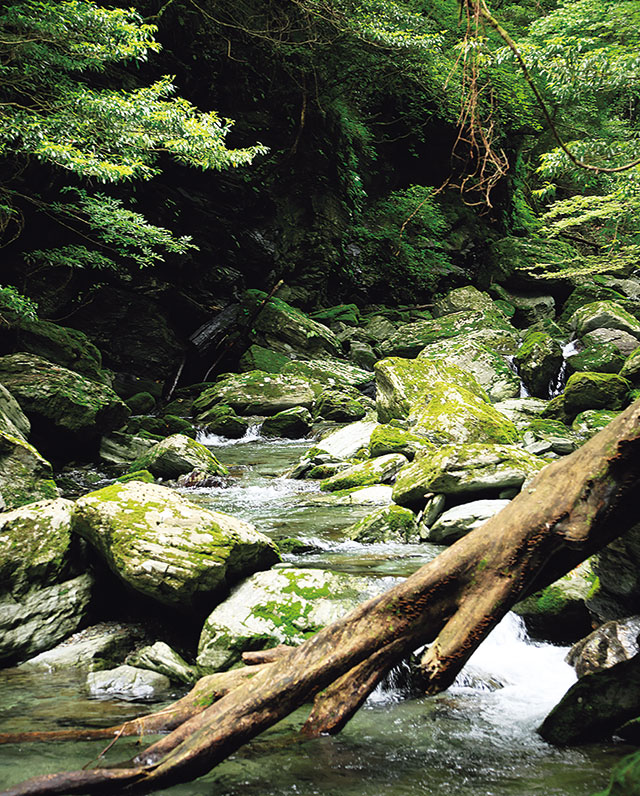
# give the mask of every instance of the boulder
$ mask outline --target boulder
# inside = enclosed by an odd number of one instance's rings
[[[337,322],[349,325],[356,326],[360,324],[360,312],[356,304],[342,304],[318,310],[312,313],[311,317],[317,321],[328,326]]]
[[[602,409],[613,410],[622,409],[626,402],[631,385],[627,380],[615,374],[582,372],[571,375],[566,384],[563,394],[565,412],[573,419],[581,412],[588,409]]]
[[[619,372],[620,376],[630,381],[635,386],[640,385],[640,347],[627,356]]]
[[[250,421],[237,415],[234,409],[226,404],[216,404],[211,408],[199,415],[198,421],[205,426],[207,432],[213,434],[232,439],[238,439],[243,437],[246,433],[250,425]]]
[[[310,412],[305,407],[293,407],[270,417],[265,419],[261,426],[261,434],[268,437],[277,437],[297,439],[306,436],[311,430],[313,424],[313,420]]]
[[[586,601],[592,589],[595,578],[589,561],[585,561],[573,570],[547,587],[531,595],[515,605],[513,610],[523,618],[531,637],[561,644],[572,643],[591,631],[591,616],[586,606]]]
[[[443,361],[450,365],[455,364],[464,371],[471,374],[486,393],[493,403],[519,396],[520,392],[520,379],[503,356],[471,336],[461,335],[426,347],[418,354],[418,360],[428,359],[434,361]]]
[[[577,415],[572,424],[572,430],[580,437],[584,439],[589,439],[601,430],[619,414],[619,412],[606,410],[585,410]]]
[[[301,477],[315,465],[352,458],[360,451],[368,446],[373,429],[378,425],[375,421],[359,421],[329,434],[318,442],[302,456],[300,462],[291,469],[286,475],[293,478]]]
[[[22,663],[19,667],[33,671],[49,672],[70,669],[83,669],[92,671],[111,668],[122,662],[133,647],[139,642],[140,632],[137,627],[113,622],[104,622],[75,633],[58,645],[39,654]]]
[[[434,320],[419,321],[402,325],[388,338],[380,344],[380,350],[383,357],[396,356],[414,358],[427,345],[454,337],[483,329],[492,329],[517,334],[514,328],[499,311],[462,311],[446,315]]]
[[[306,314],[283,301],[275,297],[263,304],[268,295],[258,290],[247,290],[243,297],[240,310],[245,317],[253,319],[251,324],[256,344],[288,356],[297,355],[311,358],[324,355],[334,355],[340,352],[341,346],[336,336],[328,327],[309,318]]]
[[[379,344],[391,337],[396,331],[397,325],[393,323],[387,318],[381,315],[373,315],[368,318],[363,328],[367,338],[375,344]]]
[[[376,363],[375,368],[377,390],[376,399],[376,406],[379,423],[387,423],[393,419],[407,419],[415,402],[422,397],[428,398],[435,383],[453,384],[463,388],[488,404],[489,400],[485,392],[473,376],[455,364],[449,364],[443,360],[417,359],[409,359],[391,356]]]
[[[425,437],[389,424],[380,424],[375,427],[370,437],[369,446],[371,456],[376,457],[391,453],[399,453],[411,461],[418,451],[434,447]]]
[[[274,543],[249,524],[224,514],[199,507],[172,490],[162,486],[135,481],[123,484],[116,483],[80,498],[76,503],[74,529],[95,548],[118,578],[133,589],[162,604],[189,611],[225,590],[240,578],[276,562],[279,557]]]
[[[358,340],[351,340],[349,343],[349,352],[348,357],[350,361],[360,368],[368,371],[372,371],[376,362],[379,357],[369,343]]]
[[[298,376],[266,373],[261,371],[251,371],[243,374],[228,374],[220,379],[214,386],[204,391],[194,402],[194,408],[198,421],[202,421],[204,414],[217,404],[223,403],[233,408],[240,415],[262,415],[269,416],[298,405],[311,410],[322,387],[318,382]]]
[[[424,436],[431,442],[437,445],[446,445],[452,443],[499,443],[510,444],[519,440],[520,435],[515,425],[491,405],[464,388],[450,383],[436,382],[414,402],[408,419],[414,431]]]
[[[93,697],[102,698],[116,698],[131,701],[138,701],[155,700],[168,694],[171,684],[169,678],[163,674],[145,669],[141,669],[128,665],[123,665],[114,669],[90,672],[87,676],[87,686],[89,694]]]
[[[563,305],[560,317],[561,322],[567,323],[574,313],[579,309],[587,305],[595,302],[606,301],[623,302],[625,298],[624,294],[612,286],[603,285],[592,280],[585,280],[572,291]]]
[[[559,421],[536,418],[532,420],[523,435],[526,450],[537,455],[550,452],[560,455],[565,455],[572,452],[577,448],[582,440],[574,431]]]
[[[59,493],[54,481],[51,464],[30,444],[19,437],[0,430],[0,497],[2,501],[2,508],[12,509],[32,502],[58,497]]]
[[[154,411],[156,404],[155,397],[148,392],[142,391],[135,394],[125,400],[125,402],[133,415],[146,415]]]
[[[146,469],[159,478],[172,479],[196,469],[211,475],[227,475],[227,470],[217,459],[211,451],[199,442],[181,434],[175,434],[157,443],[131,464],[130,472]]]
[[[393,490],[393,500],[402,506],[421,505],[430,494],[461,495],[500,490],[511,487],[519,489],[526,480],[530,479],[547,463],[513,445],[485,444],[450,444],[432,452],[419,453],[413,461],[399,472]]]
[[[70,501],[59,499],[38,502],[0,514],[0,661],[6,665],[27,657],[50,647],[77,629],[86,616],[93,583],[91,575],[79,575],[79,555],[72,537],[72,523],[74,504]]]
[[[115,465],[127,465],[133,461],[141,457],[157,444],[155,441],[146,438],[120,432],[114,432],[101,438],[100,444],[99,453],[100,460],[106,464]]]
[[[550,391],[550,387],[555,381],[563,361],[562,350],[558,342],[546,333],[537,331],[526,335],[522,344],[515,356],[515,361],[518,366],[520,377],[531,395],[541,398],[548,398]]]
[[[598,328],[586,334],[582,337],[582,341],[586,346],[610,344],[615,346],[623,356],[627,357],[634,351],[640,347],[640,341],[634,336],[623,330]]]
[[[435,299],[433,303],[434,309],[434,315],[437,317],[463,311],[487,311],[491,312],[495,311],[495,306],[493,301],[487,293],[483,292],[472,286],[468,285],[451,290],[443,296]]]
[[[371,372],[346,362],[333,359],[315,359],[308,361],[290,361],[282,368],[282,373],[318,382],[326,386],[341,387],[347,386],[357,388],[363,387],[372,381]]]
[[[509,504],[510,500],[491,500],[485,499],[462,504],[443,512],[430,528],[427,538],[428,541],[437,544],[449,545],[461,538],[474,529],[479,527]]]
[[[398,472],[408,461],[402,454],[390,453],[349,467],[322,481],[319,487],[324,491],[334,492],[340,490],[378,484],[392,481]]]
[[[165,413],[162,417],[146,415],[131,417],[123,430],[127,433],[135,435],[146,435],[157,440],[176,434],[182,434],[195,439],[197,435],[196,430],[192,424],[183,417],[173,416]]]
[[[602,622],[640,613],[640,524],[637,524],[621,536],[611,542],[593,558],[593,569],[598,578],[588,597],[587,604],[590,611]]]
[[[12,436],[20,438],[27,442],[30,432],[31,424],[16,400],[4,386],[0,383],[0,430]]]
[[[126,421],[131,412],[110,387],[88,379],[74,372],[31,354],[20,353],[0,357],[0,380],[16,399],[31,422],[33,443],[44,453],[59,458],[69,458],[81,451],[87,452],[97,445],[100,436],[120,428]]]
[[[568,373],[582,372],[619,373],[625,362],[625,357],[613,343],[606,342],[597,344],[593,343],[585,347],[580,351],[566,358]]]
[[[377,509],[345,530],[347,537],[363,544],[395,542],[416,542],[420,541],[417,522],[414,513],[410,510],[397,505],[388,505]]]
[[[277,568],[267,572],[258,573],[236,588],[227,600],[215,608],[206,621],[199,640],[197,662],[200,667],[210,670],[227,669],[238,662],[243,651],[268,648],[281,644],[297,645],[325,626],[340,618],[365,600],[382,592],[393,584],[389,578],[374,578],[314,569]]]
[[[132,666],[157,672],[167,677],[173,682],[179,682],[187,684],[195,682],[199,676],[197,668],[189,665],[186,661],[165,642],[157,641],[153,645],[145,646],[127,657],[127,663]]]
[[[577,309],[569,319],[569,326],[576,331],[576,334],[580,337],[596,329],[615,329],[623,331],[640,340],[640,322],[620,304],[614,301],[606,300],[589,303]]]
[[[259,345],[253,344],[244,352],[239,361],[238,366],[239,372],[247,372],[257,370],[269,373],[280,373],[286,364],[290,362],[289,357],[277,351],[274,351]]]
[[[555,318],[556,308],[554,296],[541,294],[509,292],[505,295],[506,300],[514,307],[513,324],[521,328],[525,328],[529,327],[543,319],[551,319]]]
[[[543,413],[547,406],[548,402],[544,400],[528,396],[528,397],[508,399],[494,404],[494,408],[510,420],[519,430],[523,430],[527,428],[532,420],[538,417]]]
[[[305,500],[305,505],[336,506],[382,506],[391,504],[393,488],[389,485],[375,484],[376,485],[341,490],[328,494],[317,494],[308,496]]]
[[[599,627],[587,636],[574,644],[567,655],[566,661],[573,667],[579,677],[606,669],[624,660],[628,660],[640,652],[639,640],[640,632],[640,616],[633,616],[625,619],[608,621]]]

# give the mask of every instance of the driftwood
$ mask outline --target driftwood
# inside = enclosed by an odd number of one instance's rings
[[[418,647],[430,644],[421,661],[429,694],[448,688],[471,654],[514,603],[558,578],[637,522],[637,494],[640,487],[640,400],[573,454],[546,467],[501,513],[447,549],[401,584],[362,605],[305,642],[260,668],[249,681],[245,681],[120,767],[104,768],[39,777],[6,790],[2,796],[86,793],[141,793],[184,782],[204,774],[249,740],[315,696],[315,704],[303,730],[310,735],[340,730],[389,668]]]

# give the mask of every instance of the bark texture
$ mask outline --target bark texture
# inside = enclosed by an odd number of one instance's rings
[[[271,726],[311,698],[319,694],[304,731],[310,734],[337,730],[344,724],[387,670],[420,645],[430,644],[421,661],[430,694],[448,687],[478,645],[515,602],[557,579],[636,522],[636,496],[640,483],[640,402],[635,403],[575,453],[546,467],[501,513],[447,549],[401,584],[363,604],[301,645],[283,653],[213,704],[190,718],[123,767],[67,773],[37,778],[6,790],[3,796],[63,793],[141,793],[200,777],[261,731]]]

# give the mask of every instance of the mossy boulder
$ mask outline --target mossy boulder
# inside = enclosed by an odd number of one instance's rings
[[[206,411],[199,415],[198,420],[205,428],[208,433],[217,435],[232,439],[239,439],[245,435],[250,425],[250,421],[237,415],[234,409],[226,404],[217,404]]]
[[[497,309],[492,311],[462,311],[446,315],[434,320],[419,321],[402,325],[388,338],[380,344],[380,351],[383,357],[396,356],[414,358],[422,349],[428,345],[460,335],[485,329],[500,330],[516,334],[515,329]]]
[[[327,326],[311,319],[308,315],[275,297],[263,304],[268,295],[258,290],[247,290],[243,297],[240,309],[240,320],[250,321],[255,343],[288,356],[297,355],[311,358],[326,355],[334,355],[340,352],[341,346],[336,336]]]
[[[376,363],[375,368],[377,390],[376,399],[377,416],[380,423],[387,423],[391,420],[408,418],[415,403],[420,399],[428,400],[435,383],[447,383],[461,387],[488,403],[488,396],[473,376],[454,363],[449,365],[445,360],[417,359],[409,359],[397,357],[388,357]]]
[[[51,464],[29,443],[22,438],[0,431],[0,496],[2,500],[2,508],[12,509],[36,501],[58,497],[58,490],[54,481]]]
[[[577,448],[582,440],[573,430],[560,421],[537,418],[532,420],[523,435],[524,442],[527,450],[538,455],[551,451],[559,455],[565,455],[572,452]]]
[[[433,447],[431,443],[424,437],[407,430],[388,424],[381,424],[376,426],[370,437],[369,446],[371,456],[376,457],[391,453],[399,453],[411,461],[418,451]]]
[[[321,383],[326,386],[333,387],[351,387],[360,388],[370,383],[372,379],[371,372],[346,362],[334,359],[315,359],[307,361],[288,361],[281,373],[300,377]]]
[[[352,466],[335,474],[329,478],[322,481],[319,487],[324,491],[332,492],[375,484],[390,482],[401,468],[409,461],[401,454],[391,453]]]
[[[580,337],[593,330],[602,328],[623,330],[640,341],[640,322],[619,303],[614,301],[596,301],[583,306],[575,311],[568,321],[569,325]]]
[[[531,326],[541,320],[555,318],[556,310],[556,304],[553,295],[516,292],[509,292],[505,291],[504,296],[507,301],[514,309],[512,321],[515,325],[521,328],[526,328]]]
[[[350,459],[368,446],[373,430],[378,424],[374,421],[358,421],[328,434],[319,441],[303,455],[298,463],[285,474],[289,477],[296,478],[305,476],[311,468],[318,465]]]
[[[269,373],[280,373],[286,364],[290,362],[289,357],[277,351],[274,351],[259,345],[253,343],[241,356],[238,363],[238,368],[240,372],[247,372],[257,370]]]
[[[243,651],[268,648],[283,643],[297,646],[322,628],[345,615],[363,601],[382,592],[391,585],[390,579],[380,579],[315,569],[276,568],[268,572],[258,573],[236,588],[227,600],[216,607],[206,620],[199,640],[197,662],[204,670],[220,670],[229,668],[239,661]]]
[[[296,406],[311,409],[322,386],[317,382],[298,376],[265,373],[261,371],[252,371],[241,374],[228,374],[222,378],[212,387],[204,391],[194,402],[194,410],[198,420],[210,409],[220,403],[230,406],[240,415],[264,415],[269,416]]]
[[[506,236],[492,243],[490,247],[490,264],[491,274],[500,282],[508,280],[513,289],[529,289],[539,287],[541,274],[547,276],[556,272],[559,280],[563,280],[562,273],[568,266],[576,267],[582,263],[582,257],[574,247],[562,241],[528,235],[524,237]]]
[[[100,436],[123,426],[131,412],[110,387],[88,379],[74,372],[32,354],[19,353],[0,357],[0,381],[15,398],[32,423],[31,438],[35,445],[47,455],[56,458],[70,458],[80,452],[87,452],[96,446]]]
[[[227,471],[210,450],[195,440],[180,434],[175,434],[157,443],[139,458],[134,461],[130,468],[131,471],[146,469],[159,478],[172,479],[196,469],[211,475],[226,475]]]
[[[242,578],[259,569],[271,566],[279,557],[274,543],[249,524],[228,515],[199,507],[167,487],[135,481],[123,484],[116,483],[80,498],[76,503],[74,530],[92,545],[119,579],[129,587],[159,603],[186,611],[200,608]]]
[[[471,374],[493,403],[519,396],[520,392],[520,380],[503,355],[493,350],[472,336],[461,335],[455,338],[426,346],[418,356],[418,360],[442,361],[449,365],[456,365],[464,371]]]
[[[591,616],[586,606],[586,601],[594,584],[595,576],[588,560],[564,576],[550,585],[526,598],[514,606],[513,610],[524,619],[530,634],[535,638],[563,644],[574,642],[583,637],[591,631]]]
[[[315,417],[336,422],[352,422],[360,420],[366,416],[369,403],[373,404],[355,389],[330,387],[323,390],[318,397],[314,410]]]
[[[195,439],[197,433],[195,427],[185,418],[167,414],[161,417],[149,415],[136,416],[129,419],[125,428],[126,433],[135,434],[147,434],[159,439],[167,437],[175,434],[182,434]]]
[[[0,383],[0,430],[5,432],[12,436],[18,436],[27,442],[30,432],[31,426],[29,421],[16,400],[4,386]]]
[[[633,352],[624,360],[623,365],[619,372],[620,376],[630,381],[635,386],[640,385],[640,347]]]
[[[107,464],[120,466],[121,465],[127,465],[146,454],[156,443],[152,440],[137,436],[120,432],[114,432],[101,438],[99,453],[100,460]]]
[[[579,413],[588,409],[604,409],[613,410],[622,409],[626,402],[631,385],[627,380],[615,374],[593,373],[584,372],[572,374],[568,380],[563,393],[565,410],[573,419]]]
[[[328,326],[338,322],[348,325],[355,326],[360,325],[360,311],[356,304],[342,304],[318,310],[310,314],[312,319]]]
[[[445,511],[441,514],[431,526],[427,535],[427,540],[435,544],[449,545],[461,538],[471,531],[479,527],[509,504],[510,500],[500,499],[483,499],[459,505]]]
[[[622,302],[625,298],[624,294],[612,287],[597,283],[594,281],[586,281],[581,284],[577,285],[570,294],[563,305],[560,317],[560,322],[567,323],[574,313],[579,309],[589,304],[596,302],[607,301]]]
[[[536,397],[545,398],[549,397],[550,387],[556,379],[563,361],[562,349],[557,341],[548,333],[536,331],[526,335],[515,356],[515,360],[522,380],[530,394]]]
[[[625,357],[613,343],[605,342],[601,344],[592,344],[585,347],[580,351],[567,357],[567,366],[569,373],[588,371],[589,372],[614,373],[620,373],[621,369],[625,363]]]
[[[515,425],[491,405],[464,388],[450,383],[436,382],[431,384],[429,390],[413,403],[409,419],[413,430],[437,445],[477,442],[486,443],[512,443],[520,440],[520,435]]]
[[[153,395],[148,392],[142,391],[144,392],[139,392],[128,398],[125,402],[131,411],[133,415],[145,415],[153,412],[156,406],[156,401]]]
[[[401,505],[409,506],[422,504],[429,494],[459,495],[498,491],[507,488],[519,488],[545,466],[546,462],[513,445],[488,444],[450,444],[433,452],[419,453],[413,461],[399,472],[393,490],[393,501]]]
[[[493,300],[487,293],[483,292],[472,286],[468,285],[451,290],[443,296],[434,299],[434,315],[437,317],[463,311],[484,311],[495,312],[495,307]]]
[[[608,344],[615,346],[625,358],[635,351],[640,347],[640,342],[638,338],[625,331],[617,329],[601,328],[597,328],[582,336],[581,341],[585,346],[598,346]]]
[[[508,399],[495,404],[494,408],[514,423],[519,430],[525,430],[532,420],[540,416],[544,411],[548,405],[547,401],[529,396],[527,397]]]
[[[585,410],[577,415],[572,424],[572,429],[580,437],[584,439],[589,439],[609,424],[620,412],[605,410]]]
[[[264,420],[261,427],[261,434],[270,437],[279,437],[296,439],[306,436],[312,428],[313,420],[310,412],[305,407],[293,407]]]
[[[385,543],[390,542],[412,543],[419,542],[420,538],[415,514],[406,508],[394,504],[381,507],[346,529],[345,533],[350,539],[365,544]]]
[[[133,472],[127,473],[115,479],[118,483],[127,483],[131,481],[141,481],[147,483],[154,483],[156,478],[147,470],[137,470]]]
[[[71,501],[58,499],[41,501],[0,514],[0,663],[7,665],[49,648],[74,631],[86,617],[92,586],[92,579],[90,575],[79,576],[81,560],[72,533],[74,505]]]

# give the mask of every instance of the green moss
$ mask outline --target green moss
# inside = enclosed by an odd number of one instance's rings
[[[147,470],[138,470],[119,477],[115,480],[120,483],[127,483],[131,481],[141,481],[147,483],[151,483],[155,482],[154,476]]]

